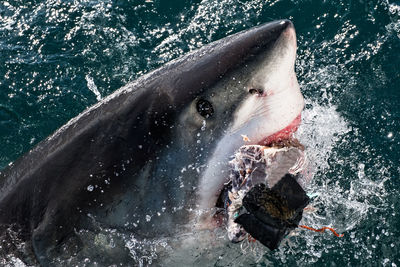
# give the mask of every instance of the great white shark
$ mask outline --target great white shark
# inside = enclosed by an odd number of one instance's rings
[[[287,20],[279,20],[252,28],[214,42],[168,63],[118,90],[73,119],[0,173],[0,227],[3,239],[11,229],[26,246],[24,253],[27,262],[48,266],[57,263],[53,260],[63,254],[77,253],[84,240],[80,240],[76,233],[81,229],[93,230],[96,225],[134,233],[138,238],[167,237],[192,225],[208,227],[215,225],[213,213],[220,192],[227,179],[228,162],[234,151],[244,144],[267,144],[277,140],[288,139],[300,124],[300,115],[304,105],[294,69],[296,54],[296,34],[292,23]],[[76,248],[75,252],[64,248],[67,243]],[[201,214],[200,219],[191,224],[197,214]]]

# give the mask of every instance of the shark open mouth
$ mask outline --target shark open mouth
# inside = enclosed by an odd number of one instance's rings
[[[228,237],[233,242],[241,242],[248,234],[272,250],[278,247],[281,240],[292,230],[297,227],[302,217],[303,210],[310,201],[302,187],[306,183],[301,173],[306,166],[304,148],[297,140],[291,139],[266,146],[256,145],[246,145],[239,148],[229,163],[231,167],[229,179],[219,197],[219,206],[223,208],[226,216]]]
[[[259,141],[259,145],[270,145],[277,142],[281,142],[283,140],[290,140],[292,135],[296,132],[301,122],[301,114],[299,114],[290,124],[283,129],[265,138],[260,142]]]

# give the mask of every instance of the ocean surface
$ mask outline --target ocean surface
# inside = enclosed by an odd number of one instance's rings
[[[329,232],[323,234],[300,230],[288,237],[278,250],[272,252],[257,244],[242,245],[234,257],[229,256],[232,245],[210,252],[209,266],[296,266],[400,266],[400,1],[378,0],[319,1],[305,0],[205,0],[201,1],[167,0],[140,1],[128,0],[11,0],[0,2],[0,170],[18,158],[73,117],[127,83],[177,57],[227,35],[276,19],[286,18],[292,20],[296,28],[298,41],[297,75],[306,104],[298,137],[306,146],[314,178],[307,190],[312,197],[313,211],[304,214],[302,223],[314,227],[331,226],[345,236],[339,239]],[[149,265],[157,256],[157,242],[143,243],[129,239],[127,243],[132,252],[132,266]],[[0,265],[25,266],[16,255],[0,259]],[[94,266],[97,259],[88,259],[81,266]]]

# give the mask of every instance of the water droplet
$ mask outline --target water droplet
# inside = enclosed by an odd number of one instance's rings
[[[150,215],[146,215],[146,221],[149,222],[150,222],[151,218],[151,216]]]
[[[204,131],[205,131],[206,127],[206,120],[203,120],[201,130]]]
[[[92,192],[94,188],[94,186],[93,185],[89,185],[87,188],[88,191]]]

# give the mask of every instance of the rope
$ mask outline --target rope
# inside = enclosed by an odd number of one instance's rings
[[[310,230],[317,232],[322,232],[326,230],[330,230],[335,236],[339,237],[343,237],[345,235],[343,234],[338,234],[333,228],[327,227],[323,227],[319,229],[312,228],[304,225],[299,225],[299,227]]]

